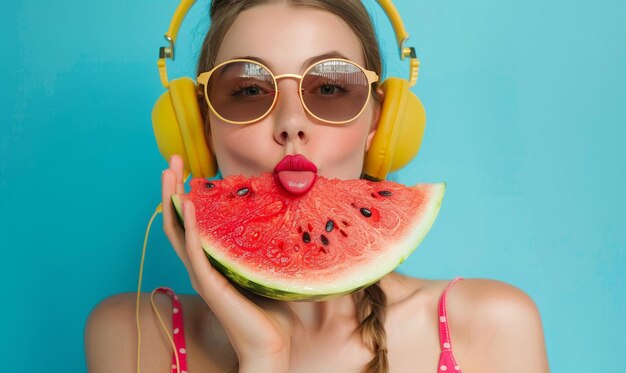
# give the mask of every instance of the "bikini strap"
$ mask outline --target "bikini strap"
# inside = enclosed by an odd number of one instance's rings
[[[186,346],[184,332],[184,328],[181,302],[178,297],[173,291],[173,290],[167,287],[159,287],[153,292],[165,294],[172,300],[172,337],[176,351],[172,355],[171,373],[187,373]],[[178,365],[177,367],[176,355],[178,355]]]
[[[447,285],[440,298],[438,307],[439,323],[440,346],[442,351],[448,350],[452,350],[451,340],[448,321],[447,316],[447,311],[446,302],[447,294],[450,288],[456,283],[462,280],[462,277],[456,277]]]

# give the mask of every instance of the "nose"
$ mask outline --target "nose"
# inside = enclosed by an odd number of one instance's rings
[[[309,141],[310,129],[310,121],[303,106],[302,106],[298,92],[300,82],[296,79],[280,79],[278,95],[274,112],[274,137],[275,141],[282,145],[297,144],[299,143],[304,144]]]

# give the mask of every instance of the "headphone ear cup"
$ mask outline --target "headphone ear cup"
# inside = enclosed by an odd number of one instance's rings
[[[189,78],[181,78],[169,82],[169,89],[158,98],[152,112],[153,129],[159,150],[165,159],[169,160],[172,155],[177,154],[183,158],[185,167],[185,179],[190,171],[194,177],[212,177],[216,174],[217,168],[215,159],[206,141],[204,133],[204,125],[197,99],[196,86],[193,80]]]
[[[364,173],[369,176],[383,181],[389,172],[398,170],[406,165],[416,156],[421,145],[424,132],[426,119],[424,107],[418,97],[410,91],[408,81],[400,78],[390,77],[383,82],[380,86],[384,94],[378,126],[365,160]]]

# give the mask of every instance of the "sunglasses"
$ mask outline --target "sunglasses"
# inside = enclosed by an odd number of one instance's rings
[[[375,72],[367,70],[355,63],[344,59],[327,59],[317,62],[306,69],[302,75],[292,74],[274,75],[269,68],[256,61],[244,59],[235,59],[221,63],[209,71],[198,75],[197,82],[204,86],[204,97],[211,111],[222,120],[234,124],[248,124],[262,119],[269,114],[275,105],[279,95],[277,83],[278,79],[287,78],[299,79],[299,97],[304,108],[311,116],[326,123],[341,124],[354,120],[364,111],[370,97],[372,84],[380,79]]]

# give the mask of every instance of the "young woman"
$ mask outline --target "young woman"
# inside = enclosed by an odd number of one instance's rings
[[[235,288],[208,263],[202,249],[194,225],[194,207],[190,202],[183,205],[186,230],[181,229],[169,202],[171,194],[184,194],[182,159],[175,155],[162,176],[164,229],[176,252],[185,265],[197,294],[156,298],[156,306],[176,340],[177,354],[173,358],[171,345],[150,306],[149,297],[143,296],[139,312],[143,321],[140,366],[143,372],[185,371],[192,372],[383,372],[546,373],[548,366],[540,317],[532,300],[520,290],[501,282],[475,279],[440,281],[412,278],[393,272],[372,286],[354,294],[322,302],[282,302],[263,298]],[[349,0],[251,1],[213,1],[211,12],[211,28],[205,41],[198,66],[198,75],[230,60],[245,59],[247,68],[271,70],[274,75],[301,74],[320,60],[337,59],[350,61],[380,75],[382,65],[373,29],[361,2]],[[376,131],[383,94],[374,84],[370,99],[356,104],[355,117],[342,124],[330,123],[304,107],[299,96],[299,78],[286,76],[276,80],[279,94],[274,107],[268,113],[225,113],[218,102],[211,102],[215,110],[210,110],[202,97],[210,144],[222,175],[242,174],[251,177],[271,170],[286,156],[302,155],[316,166],[318,175],[343,179],[359,178],[362,172],[364,156]],[[86,326],[86,354],[90,372],[132,372],[137,370],[137,335],[135,327],[135,293],[112,296],[96,306]],[[237,95],[260,95],[265,87],[240,87]],[[338,87],[325,87],[327,94],[333,94]],[[240,119],[251,120],[249,124],[232,124]]]

